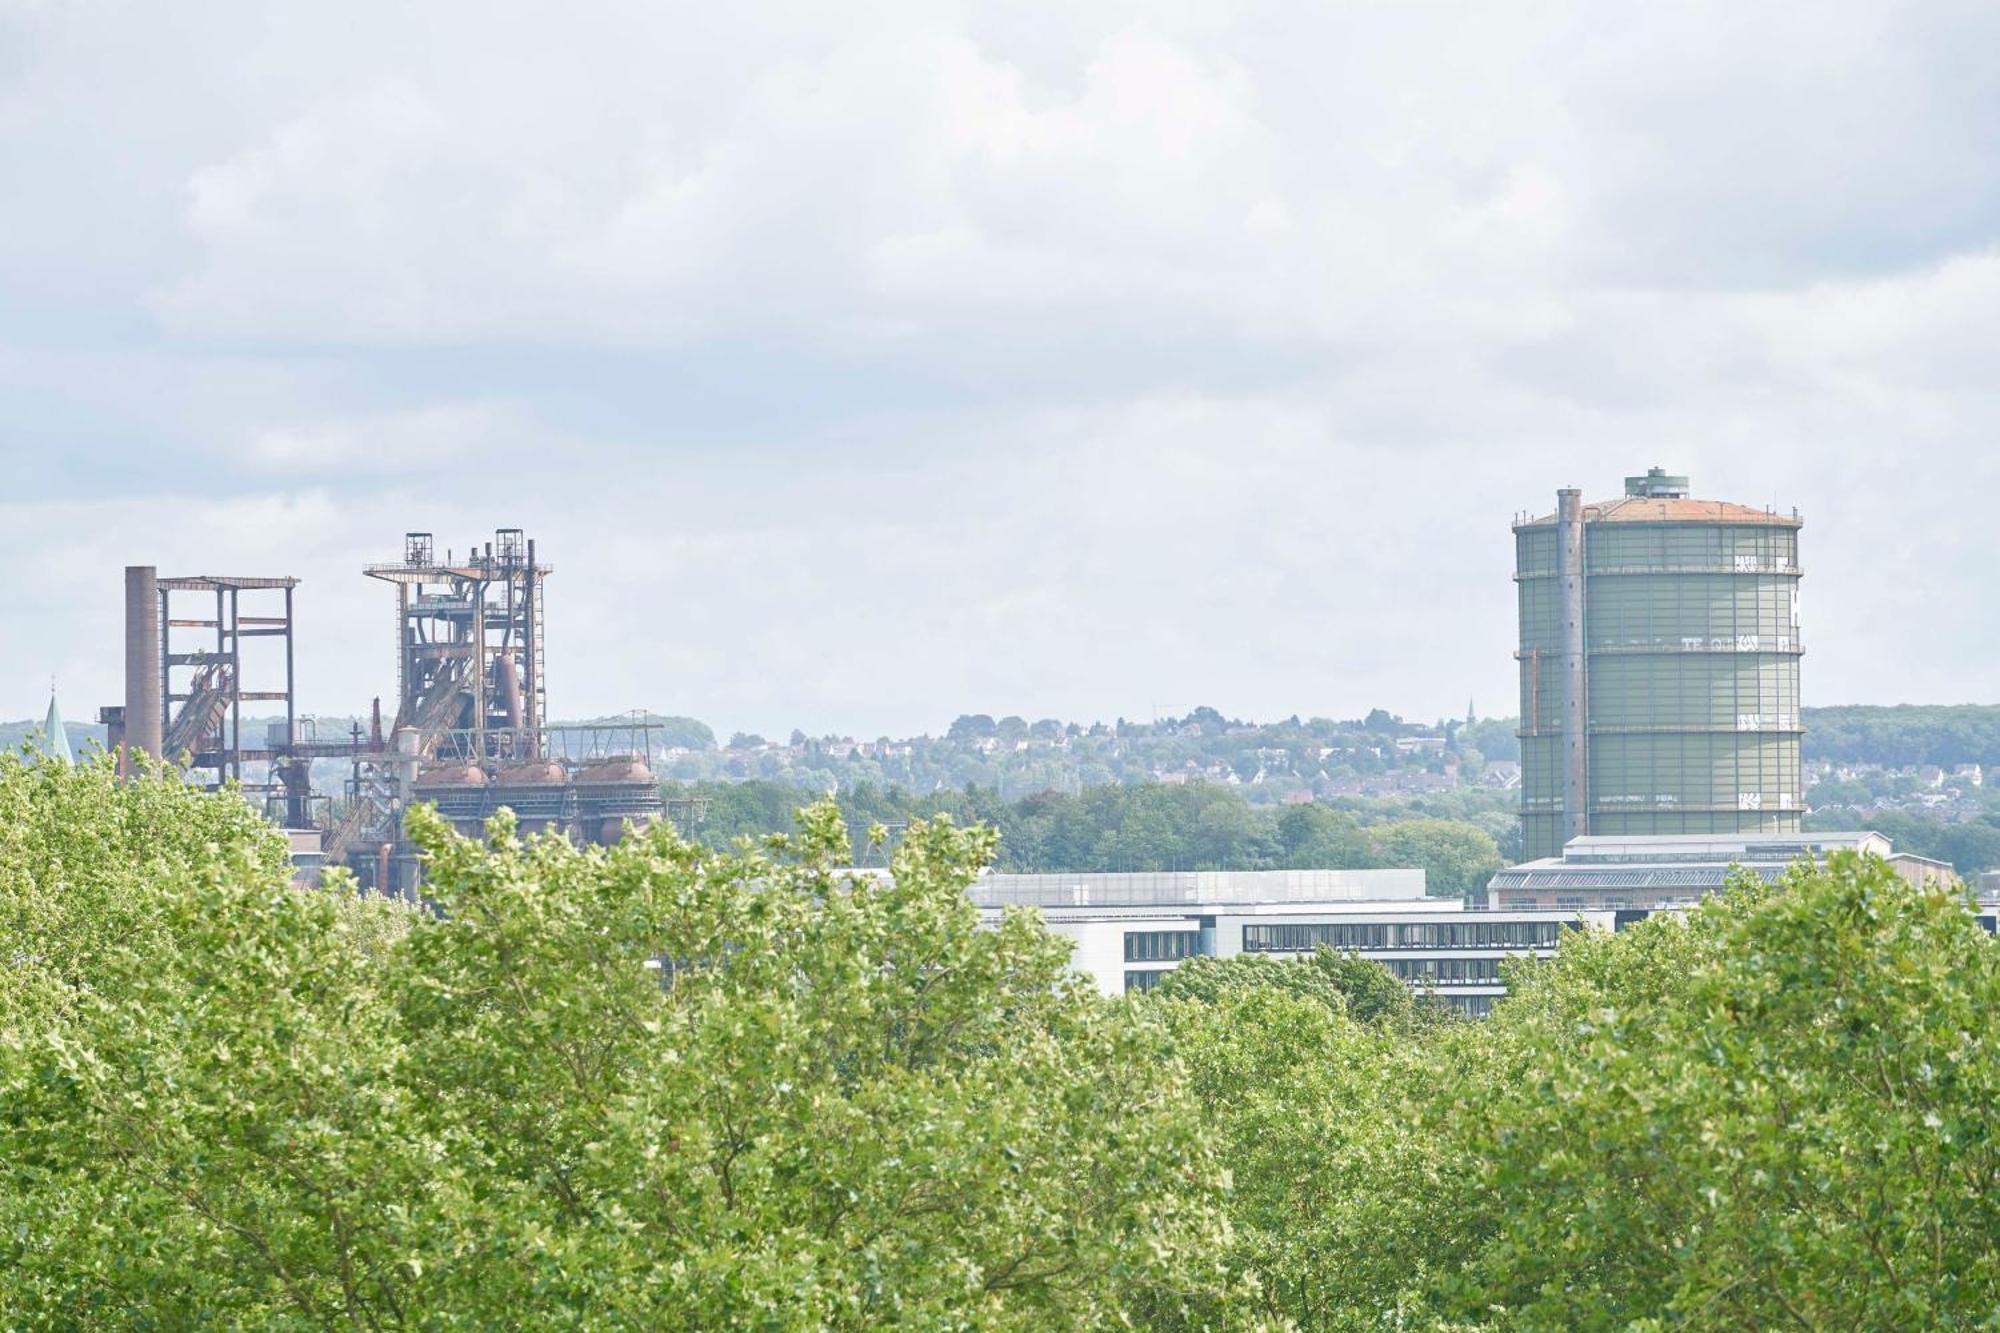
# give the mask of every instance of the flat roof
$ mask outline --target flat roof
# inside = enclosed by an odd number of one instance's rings
[[[1889,859],[1894,854],[1889,839],[1870,830],[1790,834],[1586,836],[1570,839],[1559,856],[1538,859],[1502,869],[1489,881],[1488,892],[1554,889],[1678,890],[1722,888],[1733,868],[1742,868],[1774,882],[1798,859],[1838,851],[1869,851]]]
[[[292,576],[212,575],[161,577],[156,579],[156,586],[162,590],[178,592],[199,591],[247,591],[296,588],[301,580]]]
[[[1866,830],[1789,833],[1635,835],[1588,835],[1569,839],[1558,857],[1544,859],[1551,864],[1571,865],[1616,862],[1673,861],[1792,861],[1802,855],[1837,850],[1873,850],[1888,856],[1892,844],[1881,834]]]

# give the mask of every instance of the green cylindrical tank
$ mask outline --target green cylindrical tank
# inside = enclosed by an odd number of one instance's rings
[[[1627,480],[1625,497],[1580,507],[1583,565],[1577,604],[1563,596],[1560,513],[1516,523],[1522,761],[1521,812],[1526,860],[1557,855],[1570,835],[1798,832],[1803,808],[1800,766],[1798,515],[1689,497],[1686,479],[1655,470]],[[1566,679],[1583,691],[1583,745],[1571,747],[1564,721]],[[1580,615],[1582,662],[1566,650],[1565,629]],[[1588,793],[1584,811],[1571,810],[1563,795],[1569,780]]]

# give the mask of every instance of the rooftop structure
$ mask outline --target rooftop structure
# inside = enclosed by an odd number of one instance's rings
[[[1656,469],[1627,479],[1623,497],[1586,504],[1579,490],[1560,490],[1555,514],[1519,518],[1515,524],[1520,635],[1522,773],[1521,802],[1525,854],[1531,859],[1552,856],[1573,838],[1594,834],[1793,833],[1804,809],[1799,753],[1798,515],[1690,497],[1688,479]]]
[[[1956,884],[1949,864],[1895,851],[1889,839],[1873,831],[1764,835],[1592,836],[1571,839],[1561,853],[1499,870],[1487,886],[1488,900],[1499,908],[1519,910],[1649,910],[1682,907],[1725,888],[1732,874],[1747,872],[1774,883],[1801,860],[1820,861],[1835,851],[1877,856],[1916,884]]]

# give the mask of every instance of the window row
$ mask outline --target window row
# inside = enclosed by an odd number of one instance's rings
[[[1245,952],[1311,952],[1322,946],[1343,952],[1415,948],[1436,949],[1456,948],[1533,949],[1553,948],[1569,923],[1554,921],[1506,922],[1472,922],[1256,924],[1244,925],[1242,946]]]
[[[1502,960],[1495,958],[1472,958],[1468,959],[1390,959],[1384,964],[1398,977],[1419,985],[1444,986],[1497,984],[1501,981],[1500,967]]]
[[[1200,936],[1198,931],[1154,931],[1150,932],[1127,932],[1124,937],[1124,960],[1130,962],[1174,961],[1197,955],[1200,950]]]

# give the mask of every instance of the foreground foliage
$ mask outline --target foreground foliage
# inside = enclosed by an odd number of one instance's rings
[[[788,1327],[1095,1326],[1221,1299],[1222,1177],[1158,1022],[1103,1000],[1064,967],[1067,950],[1025,915],[981,931],[963,888],[990,851],[990,836],[938,823],[905,839],[893,884],[837,880],[846,835],[825,807],[767,853],[715,857],[656,830],[605,853],[516,838],[504,818],[481,847],[418,815],[442,919],[286,886],[270,839],[231,798],[203,798],[159,781],[115,787],[104,770],[26,769],[10,761],[0,774],[9,830],[0,957],[39,960],[11,973],[0,1038],[0,1324],[47,1326],[323,1325]]]
[[[1236,1174],[1234,1265],[1261,1278],[1266,1308],[1305,1327],[1691,1328],[1968,1328],[2000,1325],[2000,1148],[1991,1109],[2000,1090],[2000,1053],[1990,1016],[2000,1008],[2000,950],[1960,899],[1913,889],[1879,861],[1842,856],[1772,887],[1750,879],[1681,917],[1658,916],[1620,934],[1573,933],[1554,962],[1516,965],[1512,996],[1487,1023],[1440,1023],[1411,1032],[1356,1021],[1323,997],[1325,959],[1214,965],[1156,991]]]
[[[1375,965],[1337,956],[1192,961],[1144,998],[1106,1001],[1064,967],[1068,947],[1024,913],[982,930],[963,889],[992,851],[990,834],[941,822],[911,827],[890,880],[848,879],[843,821],[830,805],[806,812],[795,835],[722,856],[655,829],[606,852],[517,839],[503,819],[482,845],[416,816],[443,916],[285,885],[283,846],[237,802],[154,781],[117,785],[103,768],[0,764],[0,1327],[302,1327],[1037,1328],[1972,1328],[2000,1323],[2000,1157],[1990,1111],[2000,1087],[1995,943],[1960,900],[1912,889],[1880,863],[1845,857],[1618,933],[1573,934],[1553,962],[1517,966],[1513,997],[1486,1023],[1449,1022]]]

